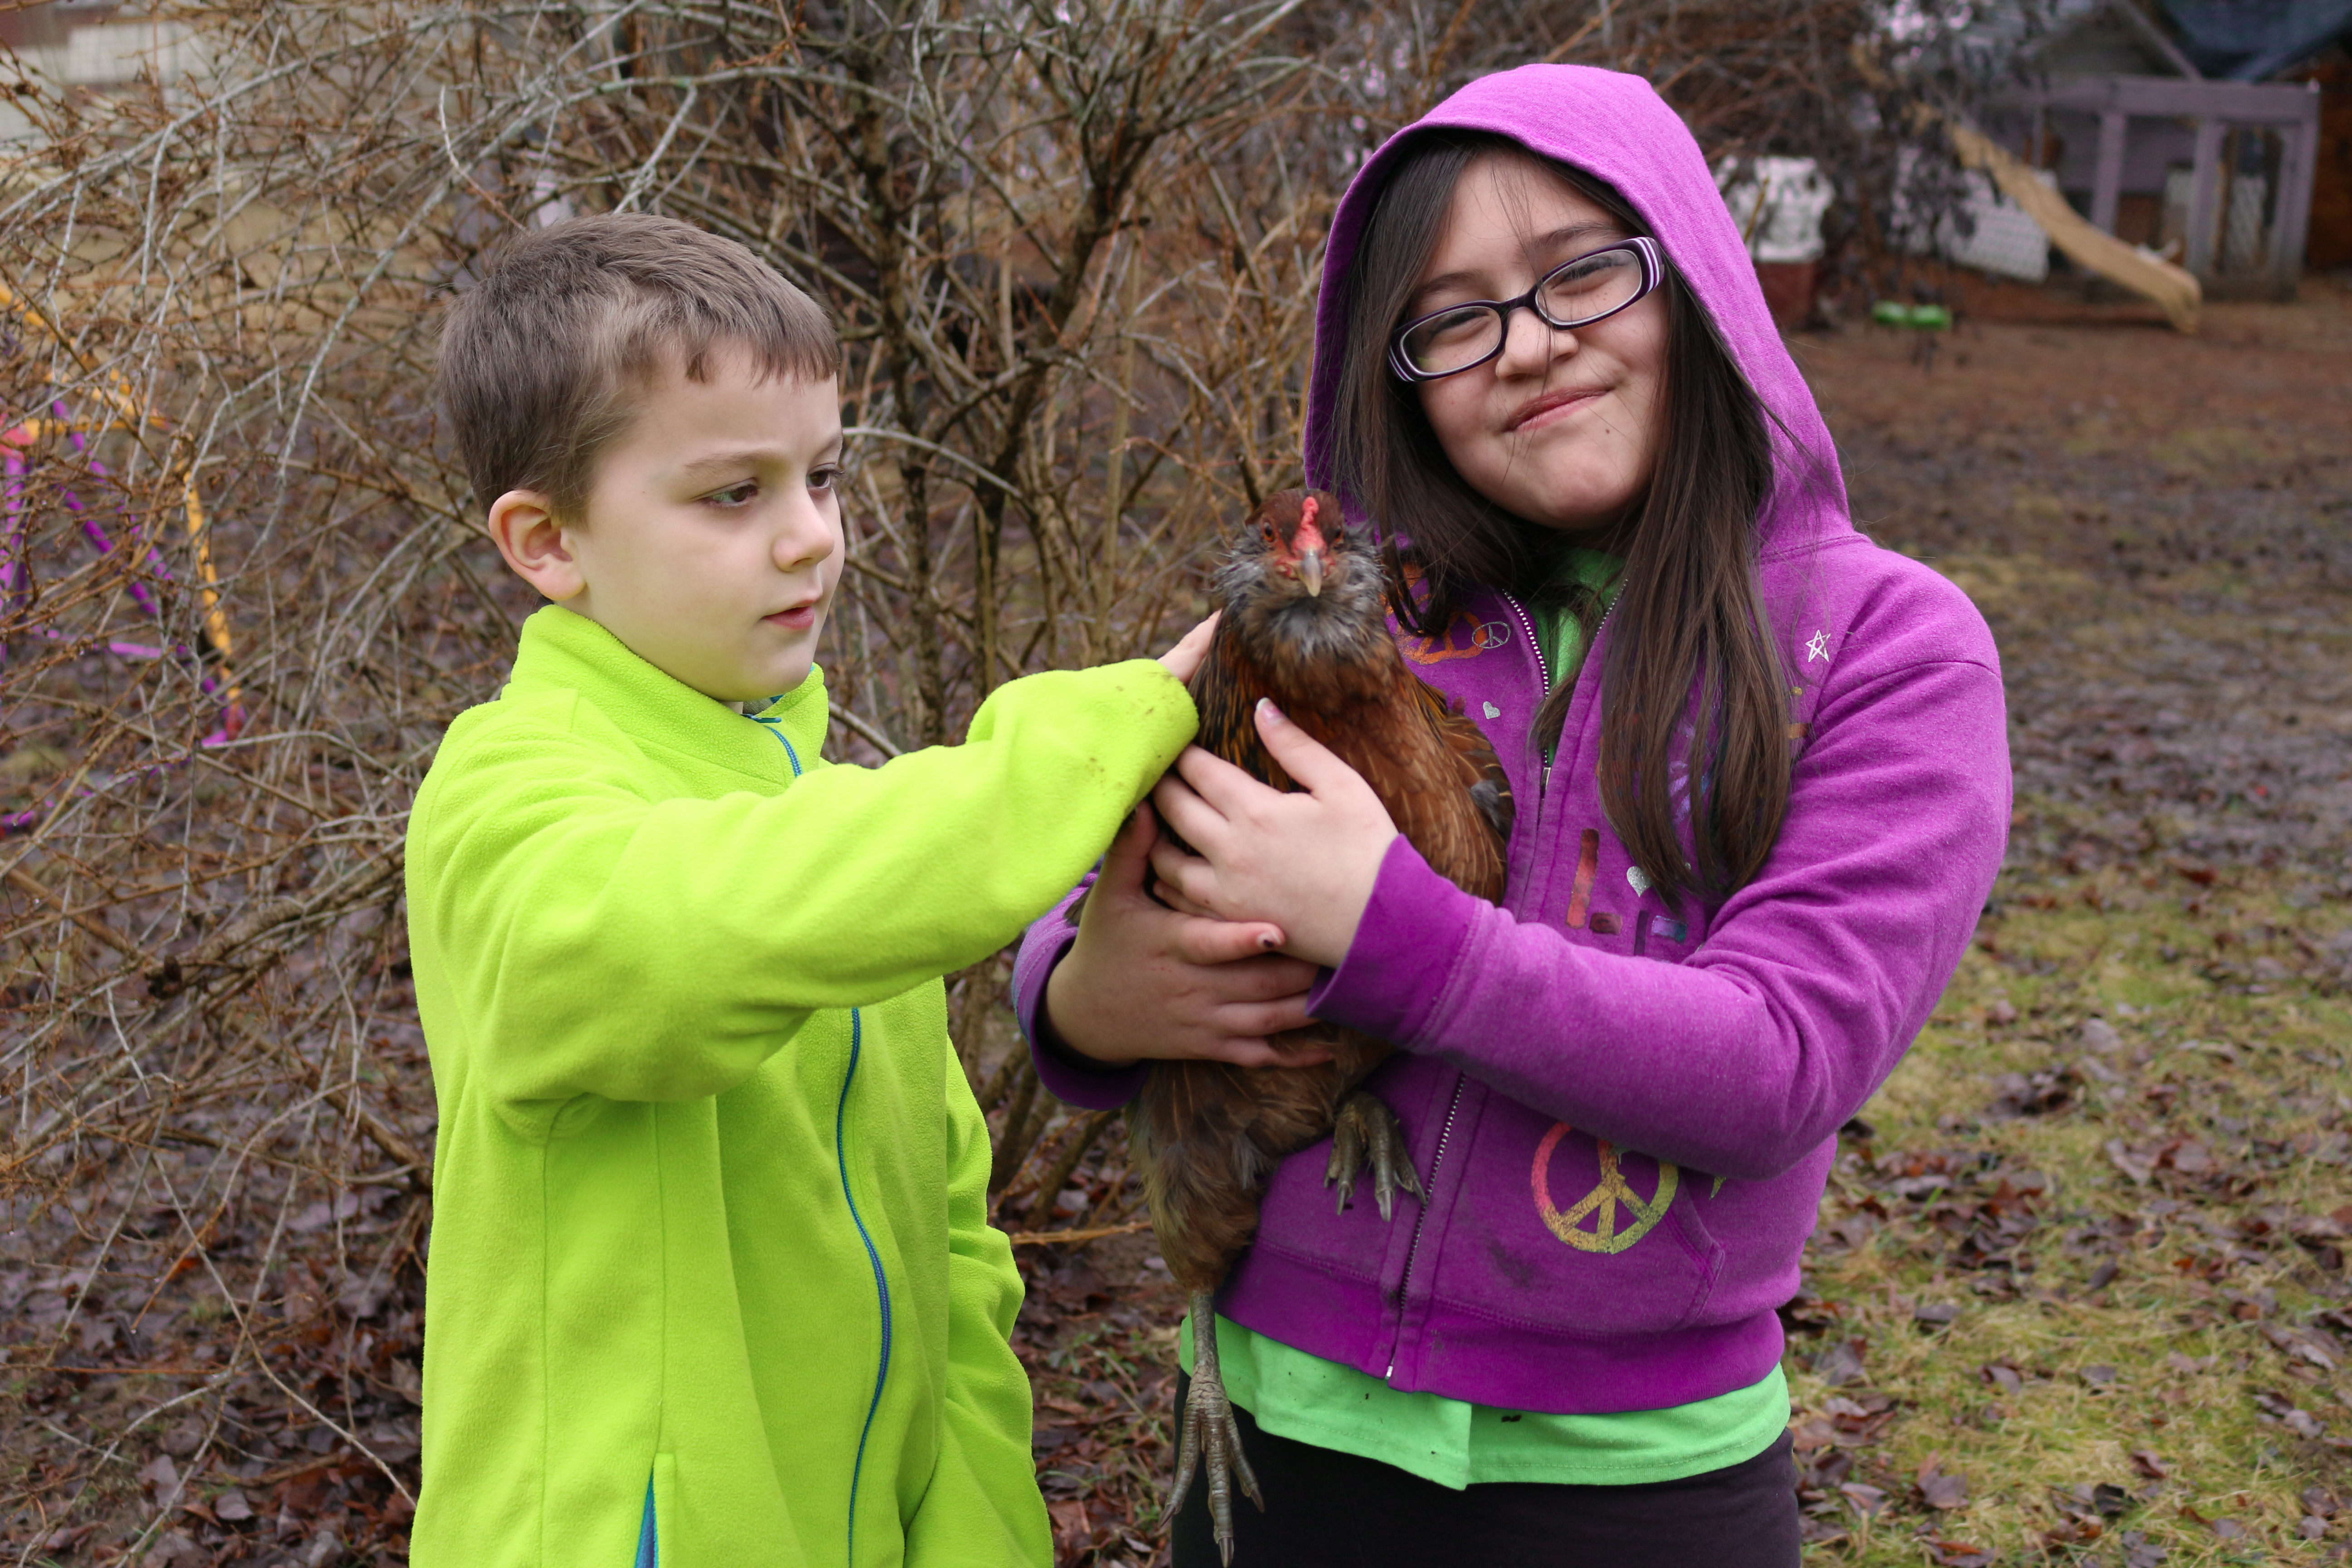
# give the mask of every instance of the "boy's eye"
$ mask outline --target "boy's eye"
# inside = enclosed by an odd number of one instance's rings
[[[738,508],[749,505],[759,494],[759,483],[755,480],[746,480],[723,489],[710,493],[703,498],[706,502],[726,508]]]
[[[809,476],[808,486],[813,490],[822,491],[833,489],[837,481],[840,471],[837,467],[824,466],[812,470]]]

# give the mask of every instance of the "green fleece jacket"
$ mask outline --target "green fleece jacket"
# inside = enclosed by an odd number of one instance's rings
[[[1006,1239],[986,1223],[987,1131],[947,1036],[941,975],[1000,949],[1075,883],[1196,728],[1190,697],[1155,661],[1035,676],[1002,688],[975,715],[966,744],[917,752],[874,770],[820,762],[828,709],[821,675],[749,718],[669,679],[584,617],[548,607],[526,623],[511,683],[454,722],[415,805],[407,849],[411,954],[440,1110],[424,1369],[423,1488],[411,1545],[415,1568],[630,1568],[650,1525],[661,1568],[1051,1563],[1050,1535],[1030,1456],[1030,1390],[1006,1341],[1023,1293]]]

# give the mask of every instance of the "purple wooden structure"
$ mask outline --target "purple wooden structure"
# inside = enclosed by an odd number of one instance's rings
[[[2352,0],[2275,0],[2259,5],[2221,0],[2158,0],[2180,38],[2135,0],[2056,0],[2063,24],[2030,47],[2031,81],[1989,103],[1986,129],[2036,167],[2050,169],[2071,203],[2096,226],[2127,242],[2151,246],[2195,274],[2210,294],[2292,294],[2303,266],[2320,153],[2321,98],[2317,85],[2260,80],[2324,44],[2352,17]]]
[[[2120,223],[2127,197],[2163,199],[2184,164],[2189,176],[2185,212],[2179,226],[2179,262],[2210,288],[2291,294],[2302,269],[2319,147],[2321,95],[2315,83],[2256,83],[2184,77],[2101,75],[2049,81],[2006,94],[2001,104],[2009,128],[2024,131],[2031,161],[2042,166],[2050,149],[2060,185],[2097,227],[2127,239],[2150,243],[2159,235],[2130,232]],[[2245,230],[2241,215],[2260,224],[2247,235],[2258,244],[2226,245],[2225,222]]]

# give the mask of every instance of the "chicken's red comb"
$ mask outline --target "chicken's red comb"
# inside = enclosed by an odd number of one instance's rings
[[[1327,546],[1316,522],[1320,502],[1312,494],[1302,499],[1300,518],[1291,544],[1295,551],[1321,551]]]

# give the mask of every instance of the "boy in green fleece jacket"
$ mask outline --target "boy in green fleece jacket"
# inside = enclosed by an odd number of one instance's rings
[[[424,1377],[424,1479],[411,1549],[416,1568],[764,1568],[768,1565],[1050,1564],[1051,1539],[1030,1456],[1030,1392],[1006,1341],[1022,1295],[1006,1239],[986,1223],[987,1132],[947,1036],[941,975],[1003,946],[1076,880],[1196,728],[1184,686],[1206,628],[1164,657],[1007,684],[974,715],[967,742],[862,769],[820,760],[829,706],[812,656],[842,567],[836,339],[823,310],[740,247],[667,218],[620,214],[559,224],[511,242],[449,313],[441,391],[470,479],[507,563],[553,602],[525,622],[510,683],[454,722],[414,807],[406,863],[414,970],[440,1108]]]

